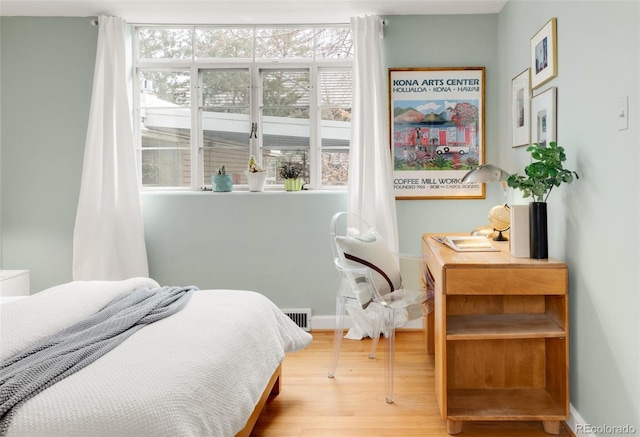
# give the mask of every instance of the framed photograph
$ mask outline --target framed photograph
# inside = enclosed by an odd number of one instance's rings
[[[530,69],[528,68],[512,80],[512,128],[513,138],[512,147],[524,146],[530,144],[530,113],[531,99],[530,76]]]
[[[485,199],[485,184],[462,184],[461,179],[471,169],[484,162],[485,67],[453,67],[449,68],[395,68],[389,70],[390,139],[394,166],[394,188],[396,199]]]
[[[552,87],[547,90],[533,97],[531,103],[531,109],[532,143],[537,143],[541,146],[545,147],[549,142],[556,141],[556,111],[557,91],[557,87]]]
[[[557,76],[557,47],[556,18],[551,18],[531,39],[530,56],[531,54],[531,89],[535,89],[553,78]]]

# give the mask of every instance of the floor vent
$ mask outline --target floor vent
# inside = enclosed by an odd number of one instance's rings
[[[295,309],[282,309],[283,312],[288,316],[302,329],[306,331],[311,331],[311,309],[303,309],[297,308]]]

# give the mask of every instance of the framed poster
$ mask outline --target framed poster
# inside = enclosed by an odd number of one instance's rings
[[[512,80],[512,147],[524,146],[530,144],[530,111],[531,99],[530,76],[530,69],[528,68]]]
[[[485,67],[453,67],[449,68],[405,68],[389,69],[390,138],[394,167],[394,190],[396,199],[485,199],[485,185],[476,183],[462,184],[461,179],[471,169],[484,163],[484,119]]]
[[[556,18],[551,18],[531,39],[530,56],[531,54],[531,88],[535,89],[553,78],[557,76],[557,57]]]
[[[556,111],[557,91],[557,87],[552,87],[533,97],[531,103],[531,115],[532,137],[532,143],[536,143],[540,146],[545,147],[549,142],[556,141]]]

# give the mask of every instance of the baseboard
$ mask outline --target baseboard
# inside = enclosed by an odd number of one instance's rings
[[[311,316],[311,330],[331,330],[335,329],[336,316]],[[396,330],[410,330],[423,329],[423,323],[422,319],[409,320],[403,327],[396,328]],[[345,329],[350,329],[353,325],[351,318],[349,316],[345,316],[344,321],[344,325]]]
[[[570,405],[570,413],[569,418],[566,422],[568,427],[575,437],[596,437],[596,435],[592,433],[592,428],[582,417],[574,407],[573,405]]]

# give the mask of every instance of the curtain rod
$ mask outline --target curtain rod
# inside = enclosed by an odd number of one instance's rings
[[[200,26],[207,27],[205,26],[222,27],[273,27],[277,26],[286,27],[315,26],[317,27],[322,26],[332,27],[333,26],[339,27],[349,25],[349,22],[312,23],[255,23],[253,24],[232,22],[226,23],[158,23],[148,22],[144,23],[140,22],[127,22],[128,25],[136,27],[142,27],[146,26],[153,27],[183,27]]]
[[[141,23],[128,23],[129,25],[136,26],[150,26],[157,25],[172,26],[177,24],[163,24]],[[313,23],[312,25],[319,26],[336,25],[341,25],[349,23]],[[98,26],[99,22],[98,19],[92,19],[90,22],[92,26]],[[383,25],[386,26],[390,23],[388,19],[383,19],[382,22]],[[298,26],[301,24],[281,24],[280,25]],[[216,24],[215,25],[225,26],[228,24]],[[259,24],[256,26],[263,26],[266,24]],[[253,25],[248,25],[244,24],[244,26],[255,26]],[[189,26],[194,24],[186,25],[184,26]]]

